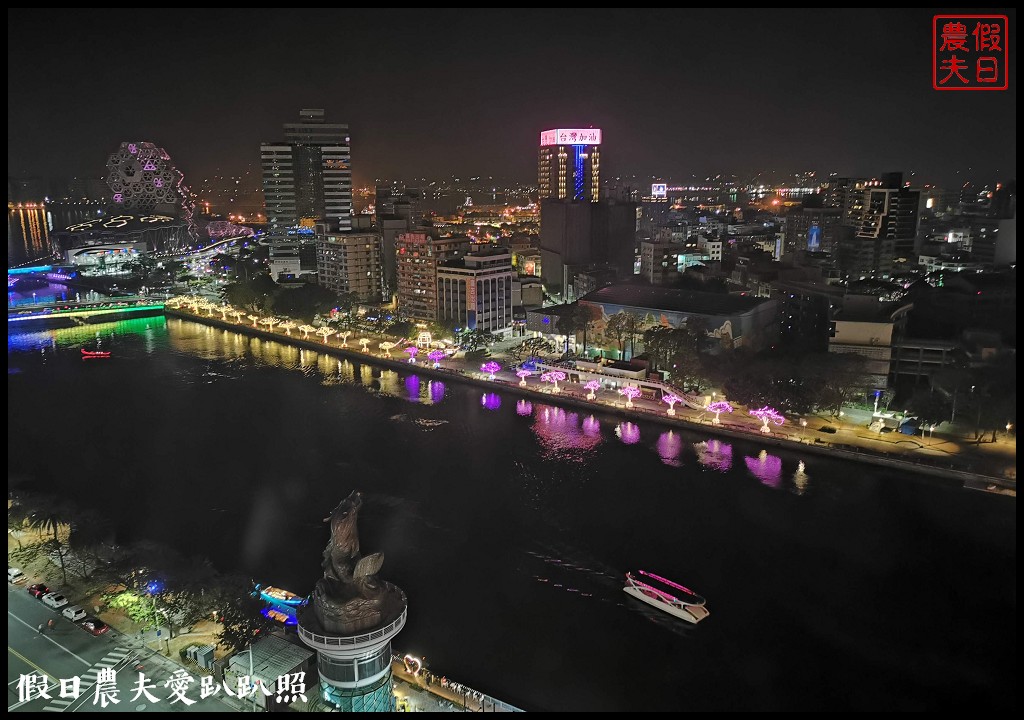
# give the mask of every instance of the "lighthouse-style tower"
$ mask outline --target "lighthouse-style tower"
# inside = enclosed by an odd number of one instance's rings
[[[391,641],[404,627],[407,616],[407,601],[404,592],[394,585],[377,577],[383,562],[383,554],[376,553],[363,557],[360,552],[356,518],[362,503],[361,495],[354,490],[325,520],[331,526],[331,539],[324,552],[323,576],[317,583],[310,601],[298,614],[299,636],[306,645],[317,652],[320,683],[318,700],[310,703],[310,709],[324,711],[395,712],[395,698],[392,690]]]

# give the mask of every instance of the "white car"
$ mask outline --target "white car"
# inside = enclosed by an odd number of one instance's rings
[[[16,568],[9,567],[8,573],[8,577],[9,583],[17,584],[25,582],[27,578],[24,574],[20,569]]]
[[[49,607],[54,609],[58,609],[68,605],[68,601],[66,597],[61,594],[54,592],[43,595],[42,602]]]
[[[64,607],[62,611],[62,615],[73,622],[77,622],[83,620],[87,615],[86,611],[79,605],[71,605],[73,606]]]

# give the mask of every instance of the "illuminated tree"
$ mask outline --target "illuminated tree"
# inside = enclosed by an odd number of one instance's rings
[[[241,318],[245,315],[245,313],[236,309],[232,309],[229,314],[235,318],[235,323],[240,322]]]
[[[600,389],[601,385],[600,381],[595,379],[587,382],[583,387],[588,391],[587,400],[596,400],[596,391]]]
[[[557,382],[566,378],[565,373],[560,371],[549,371],[544,373],[540,377],[541,381],[546,382],[551,382],[553,385],[552,392],[555,393],[560,392]]]
[[[248,315],[247,318],[252,321],[253,325],[254,328],[259,326],[258,325],[259,317],[255,315]]]
[[[299,331],[303,333],[304,338],[308,339],[309,332],[316,332],[316,327],[309,325],[302,325],[298,327]]]
[[[662,396],[662,401],[668,404],[669,408],[667,412],[668,415],[673,416],[675,415],[674,406],[677,403],[681,401],[681,398],[674,394],[670,393]]]
[[[345,330],[338,333],[340,338],[342,339],[342,343],[341,347],[347,348],[347,338],[353,333],[349,330]]]
[[[387,341],[379,343],[378,347],[384,351],[385,357],[390,358],[392,357],[390,351],[399,344],[391,341]]]
[[[218,312],[222,313],[222,320],[226,321],[227,315],[231,313],[233,309],[230,306],[224,305],[217,308]]]
[[[432,362],[435,369],[440,367],[440,361],[446,357],[446,354],[443,350],[437,349],[429,352],[427,356],[430,361]]]
[[[370,339],[366,338],[362,338],[358,341],[362,348],[363,352],[369,352],[368,347],[371,341]]]
[[[278,318],[268,317],[266,318],[262,318],[259,320],[259,324],[268,326],[269,330],[272,332],[273,330],[273,326],[278,323]]]
[[[532,375],[533,373],[532,371],[522,368],[521,368],[516,371],[516,374],[520,379],[519,385],[524,387],[527,385],[526,378]]]
[[[716,425],[720,424],[719,416],[723,412],[733,413],[734,409],[728,401],[715,401],[706,406],[706,410],[715,414],[715,416],[712,422]]]
[[[405,348],[404,352],[409,354],[409,363],[415,363],[415,359],[419,351],[419,348],[415,346],[410,346]]]
[[[495,380],[495,373],[500,372],[501,367],[498,363],[493,361],[489,361],[481,366],[481,371],[488,374],[490,380]]]
[[[626,386],[619,391],[619,393],[627,398],[626,407],[631,409],[633,406],[632,400],[642,395],[642,391],[637,386]]]
[[[769,423],[773,423],[778,426],[782,425],[784,421],[784,417],[773,408],[766,406],[759,409],[750,411],[749,414],[761,420],[763,424],[761,428],[761,433],[771,433]]]
[[[279,324],[279,328],[286,330],[286,335],[290,335],[290,330],[298,325],[296,323],[290,320],[285,320]]]
[[[316,330],[316,334],[322,337],[325,344],[328,342],[328,338],[337,332],[334,329],[326,326],[322,326]]]

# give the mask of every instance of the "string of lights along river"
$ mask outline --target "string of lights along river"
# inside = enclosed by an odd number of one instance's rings
[[[360,525],[365,551],[384,551],[383,576],[404,588],[409,598],[409,620],[395,650],[423,655],[433,670],[529,710],[590,711],[1011,709],[1016,703],[1015,501],[931,479],[737,442],[528,401],[509,394],[388,371],[176,319],[151,318],[114,324],[9,334],[9,483],[59,493],[108,514],[123,541],[148,538],[303,595],[313,589],[327,532],[322,518],[354,488],[367,498]],[[636,568],[658,573],[704,594],[711,617],[693,627],[623,593],[624,573]],[[81,348],[111,351],[111,358],[82,360]]]

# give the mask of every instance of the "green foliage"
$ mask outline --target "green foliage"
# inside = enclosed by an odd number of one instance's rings
[[[392,323],[388,329],[389,334],[404,339],[414,339],[418,333],[418,330],[413,322],[405,320],[400,320]]]
[[[253,589],[250,584],[238,578],[232,578],[219,588],[217,601],[219,605],[219,619],[223,626],[222,631],[217,634],[218,645],[236,653],[245,648],[273,627],[273,622],[261,614],[267,604],[251,593]]]
[[[541,337],[529,338],[518,345],[510,349],[508,353],[517,363],[521,363],[529,358],[534,357],[542,359],[555,353],[556,349],[553,343]]]
[[[288,287],[276,286],[273,302],[273,309],[275,313],[298,319],[306,323],[311,323],[315,315],[326,315],[337,306],[338,297],[334,292],[314,283],[306,283],[296,287]]]
[[[155,627],[156,616],[152,599],[141,595],[131,590],[124,590],[112,593],[105,593],[101,596],[104,604],[111,608],[122,610],[132,621],[145,627]]]

